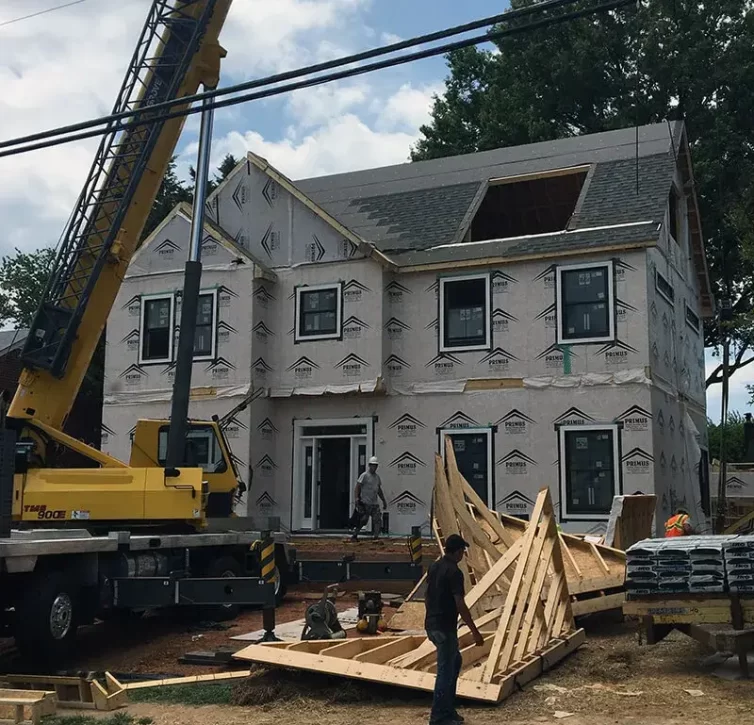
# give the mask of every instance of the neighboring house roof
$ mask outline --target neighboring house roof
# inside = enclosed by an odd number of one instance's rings
[[[13,351],[21,347],[29,333],[29,329],[19,329],[15,330],[0,330],[0,357],[4,356]]]

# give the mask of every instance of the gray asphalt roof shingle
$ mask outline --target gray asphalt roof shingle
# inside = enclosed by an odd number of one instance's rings
[[[382,251],[392,256],[402,265],[420,257],[408,251],[422,252],[422,259],[440,252],[428,251],[431,247],[457,241],[481,199],[483,187],[490,179],[514,176],[590,164],[593,169],[568,228],[574,229],[643,221],[661,222],[674,168],[673,149],[678,147],[683,127],[681,121],[640,127],[638,148],[639,190],[636,186],[637,149],[636,129],[632,128],[445,158],[301,180],[294,183],[300,190],[344,225]],[[518,255],[524,247],[545,251],[555,238],[538,236],[529,243],[519,239],[514,245]],[[558,238],[557,244],[579,245],[581,241],[577,236]]]
[[[7,354],[10,350],[22,345],[28,335],[29,329],[19,329],[17,330],[0,330],[0,355]]]

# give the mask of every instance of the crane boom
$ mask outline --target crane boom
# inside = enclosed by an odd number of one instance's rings
[[[177,144],[185,118],[159,120],[159,113],[141,115],[144,124],[119,133],[117,124],[112,124],[104,135],[64,235],[49,280],[22,353],[23,368],[16,393],[8,411],[8,417],[42,423],[48,430],[61,431],[90,363],[130,261],[139,244],[143,229]],[[135,111],[160,102],[195,94],[202,83],[213,86],[218,82],[220,59],[226,54],[217,41],[232,0],[154,0],[112,113]]]

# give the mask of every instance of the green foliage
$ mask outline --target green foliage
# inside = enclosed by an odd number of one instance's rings
[[[547,140],[684,117],[691,141],[695,177],[709,265],[718,298],[726,292],[733,300],[738,317],[733,326],[734,371],[754,361],[750,313],[754,308],[754,123],[754,11],[749,0],[646,0],[638,11],[626,9],[495,40],[496,53],[474,48],[458,51],[448,56],[449,74],[443,95],[435,99],[431,121],[421,129],[422,137],[412,150],[412,159],[417,160]],[[705,333],[706,345],[719,348],[720,336],[716,325],[708,324]],[[534,0],[511,0],[512,9],[530,5]],[[707,383],[721,382],[719,371]],[[576,7],[594,5],[586,0]]]
[[[729,463],[737,463],[746,462],[746,449],[744,439],[744,418],[740,413],[734,412],[728,415],[728,421],[724,428],[727,458]],[[708,420],[709,460],[720,459],[720,445],[723,432],[723,426]]]
[[[175,157],[170,162],[161,186],[142,233],[142,239],[146,239],[178,203],[183,202],[192,203],[196,173],[194,168],[190,166],[190,183],[185,183],[177,177]],[[218,168],[218,172],[209,181],[207,190],[208,194],[212,193],[238,163],[238,159],[228,152],[223,159]]]
[[[11,323],[19,327],[29,327],[36,311],[44,290],[54,256],[54,250],[50,247],[31,252],[22,252],[17,248],[14,254],[0,258],[0,325]]]
[[[129,691],[129,700],[135,702],[181,704],[194,705],[231,704],[233,684],[227,683],[222,684],[182,685],[137,689]]]

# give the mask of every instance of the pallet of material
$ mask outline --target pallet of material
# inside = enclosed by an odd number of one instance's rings
[[[467,587],[482,577],[489,568],[490,562],[508,551],[512,545],[526,534],[529,524],[522,519],[501,514],[488,508],[458,470],[452,445],[446,440],[445,464],[448,469],[447,482],[450,502],[444,507],[435,498],[433,502],[433,530],[441,550],[442,536],[447,535],[448,521],[442,522],[448,504],[462,509],[459,524],[463,530],[476,532],[478,551],[469,554],[466,578]],[[625,600],[624,585],[626,562],[626,552],[615,548],[591,542],[577,536],[558,532],[558,546],[561,551],[574,617],[620,608]],[[424,577],[406,598],[404,603],[390,620],[389,625],[392,630],[414,631],[423,629],[425,581]],[[637,510],[646,511],[648,498],[654,503],[654,496],[627,496],[622,499],[642,499],[613,508],[616,516]],[[641,520],[641,526],[630,524],[634,535],[651,532],[651,522],[646,524],[646,515],[638,515],[630,521]],[[613,523],[613,529],[621,529],[621,523]],[[498,599],[504,590],[498,587]]]
[[[503,553],[496,548],[471,514],[465,501],[449,486],[442,460],[437,455],[435,465],[435,512],[444,534],[459,533],[471,544],[467,558],[461,565],[467,585],[466,602],[484,639],[484,646],[476,647],[467,626],[458,631],[463,661],[457,692],[459,697],[491,703],[499,702],[566,656],[584,641],[584,631],[575,628],[561,548],[549,489],[543,489],[538,495],[530,523],[525,532]],[[344,642],[315,641],[253,645],[235,654],[235,658],[244,661],[321,673],[427,691],[435,689],[436,648],[423,634],[348,639]],[[451,480],[458,474],[455,459],[447,458]],[[484,573],[478,576],[482,560],[487,562]]]
[[[742,625],[754,626],[754,598],[733,597],[723,594],[690,594],[683,596],[654,596],[626,601],[623,607],[623,614],[640,617],[651,617],[656,624],[733,624],[738,617],[737,609],[740,605],[740,621]]]

